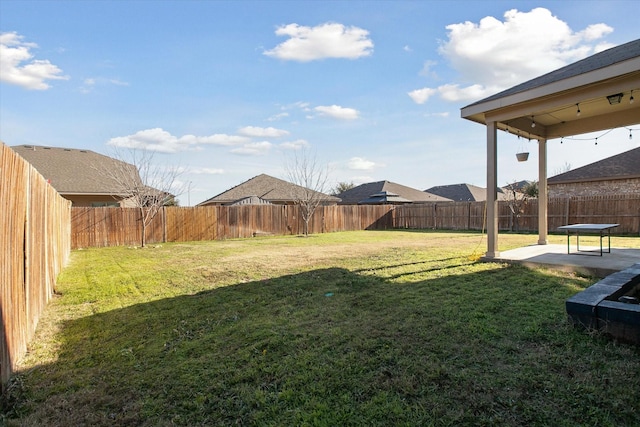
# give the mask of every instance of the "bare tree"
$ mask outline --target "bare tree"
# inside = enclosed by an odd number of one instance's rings
[[[338,182],[335,187],[333,187],[330,194],[334,196],[336,196],[341,193],[345,191],[349,190],[355,187],[355,184],[352,182]]]
[[[508,185],[503,189],[506,190],[506,200],[512,214],[511,231],[519,231],[519,218],[524,212],[524,207],[532,196],[526,192],[522,191],[517,182],[506,184]],[[524,188],[528,187],[531,184],[527,184]],[[537,191],[537,182],[535,188]]]
[[[309,231],[309,222],[317,208],[320,204],[327,201],[327,195],[324,193],[326,189],[329,174],[328,167],[320,165],[315,154],[308,153],[308,149],[304,148],[294,152],[292,158],[287,159],[285,166],[285,172],[290,182],[298,186],[291,195],[296,204],[300,206],[301,214],[304,224],[304,235],[308,237]]]
[[[567,162],[565,162],[563,166],[559,167],[554,170],[553,176],[562,174],[570,171],[572,168],[571,164]]]
[[[183,172],[177,167],[161,167],[154,163],[155,152],[147,150],[130,149],[125,152],[117,149],[111,160],[95,167],[101,178],[110,180],[116,190],[113,196],[121,200],[121,206],[137,208],[142,229],[140,240],[142,248],[146,246],[146,234],[147,228],[163,206],[177,205],[176,196],[181,190],[175,188],[179,175]]]

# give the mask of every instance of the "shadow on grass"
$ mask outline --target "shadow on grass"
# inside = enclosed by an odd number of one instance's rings
[[[564,300],[574,292],[577,281],[513,266],[487,266],[481,271],[404,283],[338,268],[322,269],[136,305],[67,322],[61,332],[62,347],[57,362],[21,374],[25,385],[8,425],[341,425],[578,425],[587,419],[601,425],[630,425],[639,421],[634,409],[640,399],[639,378],[627,373],[640,371],[640,352],[574,331],[565,321]]]

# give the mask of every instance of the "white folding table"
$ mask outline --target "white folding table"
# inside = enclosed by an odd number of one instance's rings
[[[603,252],[603,246],[602,241],[606,232],[608,239],[608,249],[606,253],[611,253],[610,236],[611,229],[620,225],[618,224],[573,224],[570,225],[558,227],[558,230],[562,230],[567,232],[567,253],[570,254],[570,233],[576,233],[577,249],[576,254],[581,254],[588,255],[590,251],[580,251],[579,242],[580,233],[589,234],[599,234],[600,238],[600,250],[599,255],[602,256]]]

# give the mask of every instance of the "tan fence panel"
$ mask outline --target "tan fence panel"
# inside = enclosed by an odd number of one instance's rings
[[[2,323],[0,345],[0,378],[3,388],[15,369],[17,360],[26,352],[28,342],[32,338],[42,311],[53,294],[56,277],[68,259],[70,251],[70,202],[62,198],[33,167],[4,144],[0,143],[0,239],[2,246],[0,257],[0,316]]]
[[[27,335],[27,321],[24,292],[20,289],[24,286],[25,276],[25,256],[26,242],[24,238],[27,218],[29,175],[29,165],[23,161],[4,144],[0,144],[0,175],[2,180],[0,184],[0,239],[2,243],[0,293],[0,313],[2,317],[2,338],[0,342],[0,374],[3,385],[8,380],[14,368],[16,359],[26,351]]]
[[[216,207],[191,207],[187,208],[171,207],[167,207],[164,212],[166,216],[166,241],[171,242],[178,242],[208,240],[217,240],[217,224],[218,220]]]
[[[640,195],[628,194],[621,195],[562,198],[553,198],[548,200],[548,231],[553,232],[563,225],[579,223],[617,223],[621,225],[613,231],[617,234],[633,234],[640,235]],[[395,207],[394,228],[482,230],[486,228],[486,202],[440,202],[421,205],[407,205]],[[538,199],[529,199],[513,209],[507,200],[498,202],[498,228],[502,231],[538,232]]]

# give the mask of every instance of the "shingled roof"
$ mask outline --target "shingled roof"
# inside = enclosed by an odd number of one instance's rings
[[[139,177],[135,166],[119,160],[88,150],[30,145],[20,145],[10,147],[18,154],[35,167],[38,172],[61,194],[90,195],[120,195],[123,191],[122,185],[110,175],[117,176],[122,174],[110,174],[105,170],[115,167],[117,171],[132,170],[126,175]]]
[[[198,206],[232,204],[247,197],[256,196],[266,201],[277,204],[287,204],[295,202],[295,196],[307,191],[310,191],[302,187],[291,183],[265,174],[261,174],[207,200],[198,204]],[[327,195],[323,193],[319,193],[324,203],[335,204],[341,200],[337,197]]]
[[[465,183],[457,184],[445,185],[432,187],[424,191],[455,201],[486,201],[486,189],[481,187]],[[503,194],[502,189],[498,189],[498,199],[503,199]]]
[[[349,190],[343,192],[337,195],[342,200],[339,204],[358,204],[376,194],[384,192],[397,195],[401,198],[407,200],[403,203],[411,202],[412,203],[419,203],[439,201],[451,201],[451,200],[413,188],[384,180],[386,181],[381,181],[362,184]]]
[[[613,47],[543,75],[520,84],[471,104],[472,105],[483,103],[550,84],[562,80],[577,76],[637,57],[640,55],[640,39]]]
[[[577,182],[623,179],[636,178],[640,178],[640,147],[627,151],[561,174],[548,178],[548,184],[570,183]]]

